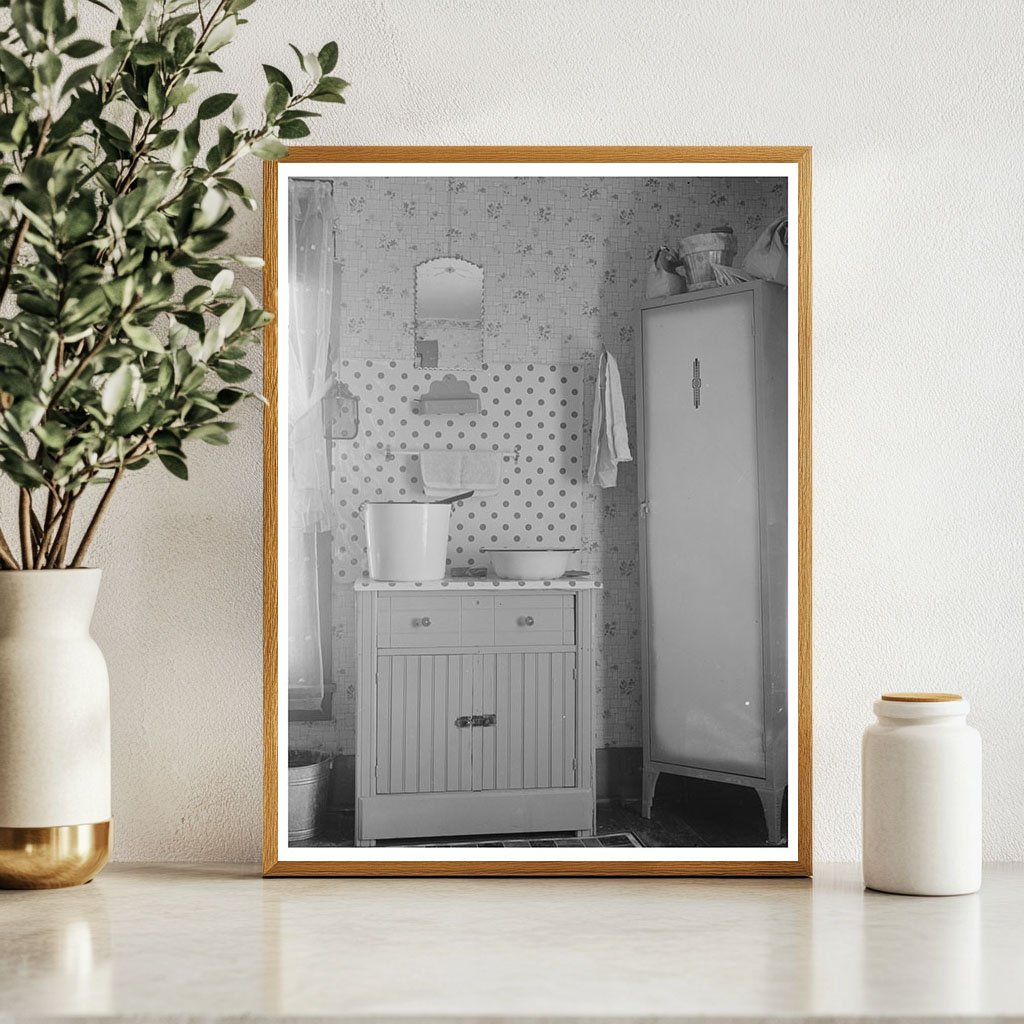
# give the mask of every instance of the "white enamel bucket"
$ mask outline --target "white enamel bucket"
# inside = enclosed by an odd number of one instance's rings
[[[451,510],[451,504],[433,503],[367,502],[364,506],[370,576],[375,580],[402,582],[424,582],[440,580],[445,576],[447,547]]]

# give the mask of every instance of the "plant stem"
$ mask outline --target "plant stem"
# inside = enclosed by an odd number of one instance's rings
[[[46,568],[63,568],[63,559],[66,549],[75,507],[82,490],[80,489],[68,498],[58,518],[60,525],[46,561]]]
[[[6,568],[17,570],[20,568],[12,552],[2,531],[0,529],[0,560]]]
[[[107,343],[120,323],[138,307],[141,298],[137,297],[126,308],[108,324],[91,349],[78,358],[72,371],[63,379],[49,399],[45,416],[53,409],[70,386],[84,371],[86,367],[94,357]]]
[[[97,529],[124,471],[123,465],[118,467],[107,486],[105,491],[81,540],[77,551],[71,563],[71,568],[77,568],[81,566],[88,548],[93,540]]]
[[[37,550],[36,565],[48,565],[52,547],[58,533],[66,503],[52,490],[48,497],[46,517],[44,523],[44,532]]]
[[[19,249],[27,232],[28,218],[23,216],[19,221],[5,261],[4,268],[0,277],[0,303],[2,303],[7,291]],[[40,156],[46,144],[52,123],[52,116],[48,111],[40,128],[40,135],[33,153],[33,157]]]
[[[31,518],[32,512],[30,491],[26,488],[20,488],[19,513],[20,536],[22,552],[22,567],[27,570],[34,569],[34,557],[32,545],[32,531]]]

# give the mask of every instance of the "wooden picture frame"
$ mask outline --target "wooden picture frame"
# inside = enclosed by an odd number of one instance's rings
[[[811,151],[809,147],[293,147],[283,161],[264,164],[264,305],[276,318],[264,331],[264,391],[267,401],[264,418],[264,675],[263,872],[266,877],[369,876],[810,876],[812,867],[811,674]],[[285,212],[281,207],[282,181],[296,170],[313,175],[327,165],[344,165],[344,173],[361,174],[371,164],[386,178],[389,166],[423,165],[425,175],[466,174],[469,164],[493,175],[495,164],[513,168],[508,174],[535,174],[538,166],[566,165],[568,175],[581,165],[595,167],[595,176],[642,174],[661,164],[666,175],[679,174],[678,167],[697,165],[711,177],[742,166],[759,165],[764,176],[786,176],[789,186],[790,247],[797,255],[790,257],[789,354],[789,492],[790,540],[788,608],[797,621],[789,626],[789,794],[796,807],[789,817],[797,832],[778,853],[738,859],[683,859],[675,847],[663,858],[609,855],[601,858],[533,855],[528,859],[497,854],[484,857],[404,854],[402,859],[391,859],[385,846],[340,857],[317,851],[291,851],[279,841],[287,813],[280,800],[282,777],[282,700],[288,680],[280,678],[279,540],[282,517],[279,454],[284,425],[280,424],[279,358],[288,343],[278,335],[280,237]],[[360,621],[365,640],[370,628],[365,617]]]

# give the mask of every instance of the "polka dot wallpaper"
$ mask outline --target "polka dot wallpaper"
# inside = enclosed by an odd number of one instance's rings
[[[417,398],[448,371],[417,369],[398,361],[341,360],[339,377],[361,401],[359,438],[333,443],[335,523],[333,570],[337,579],[348,582],[367,574],[365,535],[360,507],[365,501],[421,500],[424,496],[420,473],[420,450],[489,450],[499,453],[500,481],[496,496],[467,499],[454,507],[448,552],[449,566],[487,565],[486,547],[581,547],[582,528],[584,381],[581,365],[487,364],[460,374],[482,401],[480,415],[420,415],[415,412]]]
[[[336,691],[333,721],[291,724],[294,745],[352,755],[355,748],[354,582],[365,568],[362,524],[353,514],[364,499],[420,496],[418,457],[401,449],[454,446],[509,450],[521,445],[519,463],[506,459],[500,493],[455,512],[449,556],[454,565],[473,565],[493,539],[519,536],[524,545],[551,546],[548,537],[579,536],[578,566],[604,582],[594,593],[595,742],[598,747],[641,745],[638,528],[635,462],[620,465],[617,487],[601,491],[585,480],[594,374],[602,345],[619,360],[630,438],[635,437],[634,312],[643,296],[647,264],[660,246],[724,223],[734,227],[740,260],[766,225],[786,210],[786,193],[780,178],[335,178],[335,276],[330,328],[337,374],[361,400],[359,437],[334,443],[333,656]],[[458,373],[482,394],[481,416],[415,416],[409,401],[446,370],[413,369],[414,276],[417,263],[443,254],[464,258],[484,267],[484,336],[481,362]]]

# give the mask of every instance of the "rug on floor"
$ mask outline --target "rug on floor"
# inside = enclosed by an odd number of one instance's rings
[[[620,832],[586,838],[553,836],[521,837],[490,837],[483,839],[445,843],[403,844],[423,848],[460,848],[465,847],[486,848],[490,847],[521,848],[576,847],[602,848],[615,847],[642,847],[643,845],[632,832]]]

